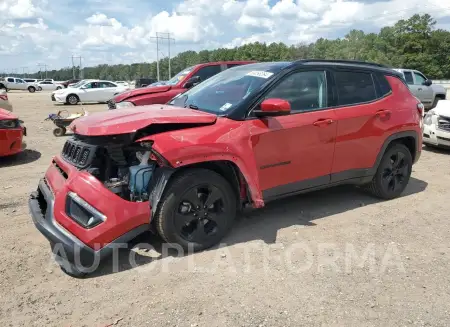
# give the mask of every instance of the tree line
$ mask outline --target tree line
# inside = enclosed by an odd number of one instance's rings
[[[171,60],[171,68],[173,75],[187,67],[200,63],[227,60],[279,61],[301,59],[345,59],[369,61],[388,65],[392,67],[415,69],[422,71],[429,79],[441,79],[450,78],[450,31],[436,28],[436,21],[428,14],[421,15],[417,14],[408,19],[399,21],[393,26],[382,28],[379,33],[366,33],[361,30],[351,30],[345,37],[332,40],[321,38],[311,44],[300,44],[289,46],[281,42],[268,44],[257,42],[237,47],[232,49],[222,48],[211,50],[181,52]],[[93,67],[84,67],[83,72],[84,78],[97,78],[111,80],[131,80],[141,77],[157,77],[157,65],[155,61],[151,63],[141,63],[110,65],[104,64]],[[72,78],[72,66],[63,69],[48,71],[47,76],[56,80],[67,80]],[[160,60],[160,75],[162,80],[168,79],[168,58]],[[40,78],[40,71],[29,76],[36,78]],[[77,66],[77,77],[79,73]]]

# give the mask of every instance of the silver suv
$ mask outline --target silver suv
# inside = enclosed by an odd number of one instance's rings
[[[443,86],[439,85],[433,85],[431,80],[428,79],[424,74],[417,70],[405,69],[396,68],[395,70],[403,74],[405,80],[414,96],[418,98],[422,103],[427,111],[435,107],[436,107],[438,100],[445,100],[447,91]]]

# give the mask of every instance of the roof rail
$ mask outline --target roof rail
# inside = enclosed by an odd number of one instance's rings
[[[387,66],[382,64],[381,64],[370,62],[355,60],[344,60],[336,59],[338,60],[330,59],[301,59],[294,62],[297,63],[303,63],[316,62],[321,63],[319,62],[328,63],[332,63],[351,64],[373,66],[384,68],[391,68]]]

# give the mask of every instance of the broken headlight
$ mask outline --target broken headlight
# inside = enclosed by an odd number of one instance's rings
[[[91,228],[96,226],[106,220],[106,216],[104,215],[88,203],[77,194],[73,192],[69,192],[66,203],[66,214],[76,222],[85,228]]]

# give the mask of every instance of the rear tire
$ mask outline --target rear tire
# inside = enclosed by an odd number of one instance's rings
[[[410,151],[404,144],[396,143],[389,147],[384,154],[377,170],[370,184],[367,185],[367,189],[375,196],[382,199],[388,200],[396,198],[401,195],[408,183],[412,172],[412,157]]]
[[[32,86],[30,86],[29,88],[28,86],[28,90],[30,93],[34,93],[36,90],[36,88]]]
[[[231,186],[221,175],[206,169],[192,169],[174,177],[168,184],[154,217],[154,221],[157,232],[166,242],[179,245],[185,250],[201,251],[219,243],[231,228],[236,214],[237,206],[236,195]]]
[[[53,130],[53,132],[54,136],[59,137],[64,136],[66,132],[66,128],[64,127],[58,127]]]

